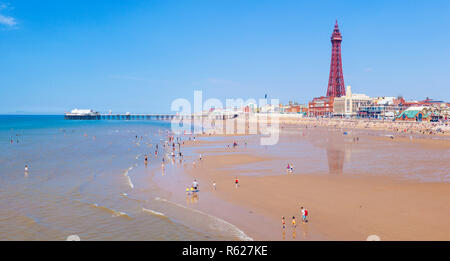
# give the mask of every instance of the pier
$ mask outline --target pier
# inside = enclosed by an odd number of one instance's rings
[[[175,119],[182,120],[184,119],[189,120],[201,119],[205,118],[219,120],[224,120],[237,118],[238,114],[215,115],[207,114],[200,114],[202,115],[194,114],[188,115],[166,114],[108,114],[88,113],[84,114],[72,113],[66,113],[64,117],[67,120],[171,120]]]

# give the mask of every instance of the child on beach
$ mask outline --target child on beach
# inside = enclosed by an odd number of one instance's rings
[[[198,183],[195,178],[192,184],[192,186],[196,191],[198,187]]]
[[[307,222],[306,217],[307,219],[308,212],[302,205],[301,209],[302,221],[303,223]]]

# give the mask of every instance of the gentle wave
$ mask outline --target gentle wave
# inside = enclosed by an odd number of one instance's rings
[[[111,209],[107,207],[101,206],[96,203],[92,204],[90,206],[107,212],[112,214],[112,217],[124,217],[128,219],[131,219],[131,217],[126,213],[122,211],[118,211]]]
[[[155,196],[155,200],[169,203],[182,208],[195,212],[208,217],[214,221],[227,227],[231,228],[235,233],[235,234],[240,240],[245,241],[253,241],[253,239],[247,235],[244,232],[234,225],[224,220],[219,218],[203,212],[196,209],[189,208],[180,204],[161,198]],[[225,230],[221,228],[223,227],[217,226],[211,226],[211,228],[218,230]]]
[[[128,176],[129,170],[130,172],[133,168],[133,166],[129,167],[124,173],[124,175],[127,179],[127,182],[131,189],[135,188],[134,187],[134,184],[133,184],[129,175]]]
[[[39,224],[39,220],[37,218],[27,215],[18,215],[20,216],[16,216],[13,218],[17,221],[22,222],[28,226],[35,225],[35,224]]]
[[[126,175],[128,183],[128,184],[132,190],[134,188],[134,184],[132,183],[131,178],[127,175]]]
[[[142,208],[142,211],[145,212],[158,216],[164,217],[168,217],[163,213],[159,212],[144,208]]]

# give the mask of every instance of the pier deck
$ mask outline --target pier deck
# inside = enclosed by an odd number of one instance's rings
[[[65,119],[70,120],[158,120],[189,119],[193,120],[196,119],[207,118],[219,120],[223,120],[237,118],[239,114],[217,115],[210,115],[206,114],[200,115],[186,115],[164,114],[89,114],[83,115],[69,114],[65,114]]]

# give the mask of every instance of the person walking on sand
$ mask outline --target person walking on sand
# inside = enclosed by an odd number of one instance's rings
[[[292,219],[292,227],[295,228],[296,228],[296,223],[295,216],[293,216]]]
[[[307,219],[308,213],[308,212],[302,205],[301,209],[302,221],[303,223],[307,222],[306,217]]]
[[[235,177],[235,183],[237,189],[239,185],[239,181],[237,177]]]
[[[282,216],[282,225],[283,231],[286,227],[285,218],[286,217]]]
[[[216,189],[216,183],[217,182],[213,181],[213,186],[214,192]]]

